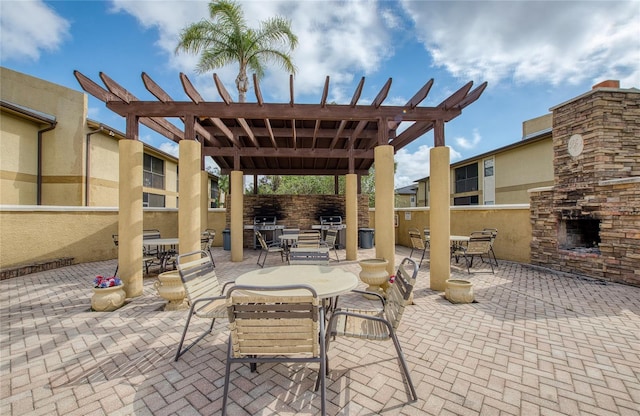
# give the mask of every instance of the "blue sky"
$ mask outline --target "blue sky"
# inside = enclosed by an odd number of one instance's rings
[[[394,80],[385,104],[404,104],[432,77],[435,83],[423,105],[434,106],[469,81],[489,84],[482,97],[445,126],[445,136],[454,162],[516,142],[522,138],[522,121],[546,114],[549,108],[590,90],[593,84],[609,79],[620,80],[622,88],[640,88],[640,1],[297,1],[264,0],[241,2],[249,25],[255,27],[259,21],[275,15],[289,17],[300,44],[292,55],[298,70],[294,81],[295,101],[301,103],[319,103],[326,75],[331,78],[328,100],[348,104],[362,75],[367,79],[359,104],[369,104],[389,77]],[[98,83],[101,70],[141,99],[154,99],[145,89],[140,76],[145,71],[176,100],[187,100],[180,83],[179,72],[185,72],[206,100],[220,101],[210,74],[198,76],[193,69],[198,57],[173,53],[180,29],[207,16],[207,1],[148,0],[74,1],[1,0],[0,5],[0,62],[3,66],[80,91],[72,70],[78,70]],[[429,174],[429,149],[434,145],[431,131],[397,153],[396,187],[405,186]],[[269,70],[260,85],[266,102],[288,102],[288,75],[276,67]],[[102,102],[89,97],[89,117],[123,131],[124,120],[107,109]],[[170,153],[177,154],[177,145],[141,128],[141,139]],[[216,71],[234,97],[237,67],[229,66]],[[246,100],[255,101],[252,90]]]

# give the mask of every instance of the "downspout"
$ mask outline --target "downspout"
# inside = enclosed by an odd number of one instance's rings
[[[54,130],[57,124],[57,121],[52,121],[48,127],[42,129],[37,132],[37,175],[36,204],[41,206],[42,202],[42,134],[49,131]]]
[[[90,158],[91,154],[90,149],[90,137],[94,134],[100,132],[104,130],[102,124],[98,129],[90,131],[86,135],[86,139],[85,162],[85,200],[84,202],[85,206],[89,206],[89,201],[90,179]]]

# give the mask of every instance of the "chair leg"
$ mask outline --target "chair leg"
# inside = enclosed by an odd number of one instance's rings
[[[193,315],[193,309],[191,308],[189,312],[189,315],[186,322],[181,339],[179,343],[174,361],[178,361],[179,357],[185,353],[203,338],[207,335],[211,333],[215,322],[215,318],[213,318],[208,330],[204,331],[199,337],[188,346],[186,348],[182,349],[186,335],[191,319]]]
[[[231,340],[229,337],[228,342],[227,360],[225,368],[225,377],[223,395],[222,412],[222,416],[226,416],[226,410],[228,394],[229,384],[230,373],[231,357]]]
[[[397,352],[398,357],[407,382],[411,393],[412,402],[418,401],[417,394],[414,386],[410,376],[409,370],[406,363],[400,344],[395,333],[390,325],[391,324],[386,323],[388,328],[395,347]]]
[[[261,250],[259,254],[258,261],[257,259],[257,264],[261,267],[265,266],[264,265],[264,260],[262,264],[260,264],[260,260],[263,253],[263,250]],[[265,255],[265,262],[266,260],[266,253]]]

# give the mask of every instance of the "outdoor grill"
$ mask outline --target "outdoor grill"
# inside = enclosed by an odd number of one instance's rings
[[[334,229],[341,230],[346,227],[342,222],[342,216],[320,216],[320,229],[323,230]]]
[[[312,225],[312,229],[317,229],[321,230],[322,236],[324,240],[325,230],[334,229],[338,231],[338,236],[336,242],[340,248],[346,247],[346,236],[343,230],[347,227],[342,221],[342,216],[319,216],[320,225]]]
[[[260,231],[263,235],[266,241],[269,243],[273,242],[285,227],[277,224],[277,218],[274,216],[255,216],[253,222],[253,226],[245,226],[245,229],[249,228],[255,230]],[[257,248],[258,244],[257,240],[254,236],[253,241],[253,249]]]

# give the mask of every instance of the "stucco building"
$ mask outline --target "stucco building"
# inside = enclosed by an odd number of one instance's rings
[[[547,115],[524,121],[522,127],[523,134],[521,140],[506,146],[463,160],[451,164],[450,205],[484,205],[529,203],[528,189],[553,185],[552,114]],[[429,177],[417,180],[417,206],[429,206]]]
[[[118,206],[119,158],[118,142],[126,137],[124,133],[101,123],[87,118],[88,102],[86,94],[5,68],[0,68],[0,205],[112,206]],[[177,208],[179,203],[178,188],[178,158],[144,143],[143,160],[143,206]],[[218,177],[210,173],[208,180],[209,207],[216,207],[218,203]]]

